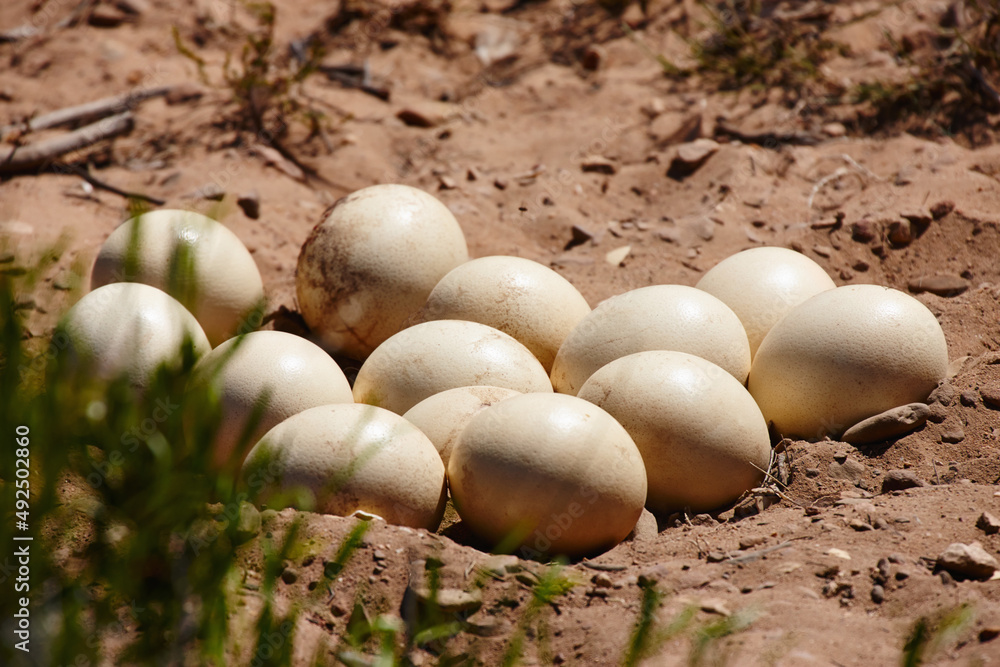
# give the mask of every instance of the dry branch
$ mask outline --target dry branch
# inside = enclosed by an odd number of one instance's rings
[[[130,111],[102,120],[74,131],[65,135],[30,145],[0,148],[0,173],[16,173],[38,167],[59,157],[106,139],[115,137],[130,131],[134,124],[134,118]]]
[[[79,105],[58,110],[32,118],[25,122],[12,124],[0,128],[0,138],[12,132],[28,132],[51,128],[78,122],[86,121],[128,111],[143,100],[165,95],[172,90],[173,86],[161,86],[131,91],[127,93]]]

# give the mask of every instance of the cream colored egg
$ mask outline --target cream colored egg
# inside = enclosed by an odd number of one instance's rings
[[[821,266],[801,253],[781,247],[756,247],[728,256],[705,274],[695,287],[713,295],[725,303],[737,314],[745,328],[753,356],[769,329],[794,307],[818,293],[835,288],[836,284]]]
[[[401,414],[429,396],[454,388],[475,385],[493,385],[521,392],[551,392],[552,388],[544,368],[525,346],[503,332],[479,323],[453,320],[440,320],[416,325],[398,333],[387,340],[372,353],[359,370],[353,389],[355,401],[379,406]]]
[[[433,196],[410,186],[386,184],[366,187],[339,200],[313,230],[299,254],[296,277],[297,297],[301,313],[309,326],[329,349],[363,360],[379,345],[402,328],[420,309],[439,280],[468,258],[466,243],[460,226],[449,210]]]
[[[765,337],[754,359],[748,385],[763,414],[781,435],[816,439],[837,434],[861,420],[894,407],[924,400],[948,371],[948,350],[944,334],[934,315],[916,299],[897,290],[875,285],[851,285],[820,293],[790,311]]]
[[[226,341],[203,358],[196,367],[190,383],[190,391],[195,391],[210,382],[220,401],[222,422],[212,445],[214,464],[222,466],[230,461],[238,467],[248,450],[269,430],[290,416],[316,406],[337,403],[353,403],[353,396],[347,378],[334,360],[318,346],[300,336],[278,331],[259,331]],[[256,408],[258,412],[256,426],[246,437],[244,432]],[[244,449],[239,454],[235,451],[242,442]]]
[[[159,289],[140,283],[112,283],[89,292],[69,309],[52,341],[55,346],[64,348],[68,359],[83,364],[98,378],[110,380],[126,374],[133,386],[145,389],[157,368],[163,364],[176,370],[182,366],[185,341],[189,341],[195,358],[200,357],[212,350],[207,337],[193,315],[175,299]]]
[[[421,401],[404,413],[403,417],[415,425],[430,439],[437,449],[446,467],[450,458],[450,454],[462,431],[474,415],[486,408],[504,399],[521,393],[507,388],[492,386],[469,386],[450,389],[433,395]]]
[[[601,408],[575,397],[550,393],[510,397],[476,414],[463,431],[448,463],[448,475],[454,504],[465,525],[491,545],[513,550],[523,557],[563,554],[573,556],[597,553],[612,548],[627,536],[640,517],[647,490],[645,470],[637,447],[623,427]]]
[[[91,289],[116,282],[144,283],[166,291],[187,307],[201,324],[210,342],[215,346],[237,334],[254,330],[260,324],[257,310],[265,300],[262,279],[252,256],[236,235],[221,223],[191,211],[165,209],[152,211],[131,219],[116,228],[101,247],[91,274]]]
[[[488,325],[511,335],[531,350],[548,372],[559,348],[569,333],[591,310],[586,300],[572,284],[550,268],[529,259],[507,256],[491,256],[472,260],[452,270],[434,287],[421,314],[423,321],[447,319],[468,320]]]
[[[552,383],[557,392],[576,394],[588,378],[601,367],[620,357],[648,350],[676,350],[700,356],[720,366],[741,382],[745,381],[750,368],[750,349],[742,323],[733,311],[716,297],[692,287],[677,285],[657,285],[637,289],[609,298],[600,304],[570,333],[557,354],[551,374]]]
[[[768,467],[771,450],[767,425],[757,405],[742,384],[718,366],[699,357],[677,351],[647,351],[617,359],[595,372],[582,387],[578,396],[601,407],[620,422],[636,443],[645,464],[649,489],[646,504],[651,511],[662,515],[687,508],[697,512],[718,508],[734,501],[761,481]]]
[[[354,404],[337,404],[315,407],[292,416],[271,429],[249,453],[242,469],[242,479],[257,502],[287,504],[344,517],[358,510],[380,516],[389,523],[431,530],[436,529],[443,515],[446,496],[444,466],[433,444],[414,426],[401,417],[378,407]],[[305,490],[305,503],[295,502],[294,489]],[[278,494],[285,496],[280,503]]]

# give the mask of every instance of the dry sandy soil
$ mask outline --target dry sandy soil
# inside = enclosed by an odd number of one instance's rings
[[[594,304],[625,290],[658,283],[694,284],[713,264],[739,250],[764,245],[788,246],[819,262],[839,284],[876,283],[914,292],[919,281],[946,276],[948,289],[915,294],[939,319],[948,340],[954,393],[936,404],[933,420],[907,436],[862,449],[831,440],[786,444],[787,488],[781,497],[751,498],[716,515],[664,520],[600,557],[567,567],[578,586],[539,612],[527,632],[525,664],[619,664],[640,611],[640,580],[655,580],[666,598],[655,619],[661,629],[693,605],[695,629],[729,617],[731,634],[713,643],[711,659],[732,664],[896,665],[917,618],[935,620],[967,603],[968,621],[933,644],[926,658],[936,663],[1000,665],[1000,580],[962,580],[936,571],[935,560],[950,544],[979,542],[994,557],[1000,555],[1000,536],[976,525],[982,513],[1000,516],[1000,153],[988,82],[978,91],[930,91],[935,103],[907,116],[852,97],[854,92],[929,83],[925,67],[954,43],[940,35],[973,19],[963,7],[930,0],[763,3],[773,22],[812,35],[798,45],[829,41],[820,65],[803,78],[769,75],[734,81],[721,62],[695,58],[690,44],[706,42],[719,27],[698,3],[665,0],[624,10],[640,41],[624,33],[619,19],[590,3],[457,0],[453,3],[285,2],[277,10],[271,80],[288,72],[289,44],[322,44],[324,69],[282,93],[254,92],[267,134],[261,135],[221,72],[228,53],[233,71],[257,22],[244,6],[217,0],[99,2],[79,8],[67,0],[12,0],[0,4],[0,31],[35,25],[41,32],[0,44],[0,122],[10,123],[67,106],[162,85],[178,86],[170,95],[132,104],[132,131],[63,157],[108,184],[218,216],[251,250],[263,275],[275,326],[295,326],[294,270],[299,248],[328,205],[351,190],[379,182],[401,182],[431,191],[452,209],[465,231],[472,256],[512,253],[553,266]],[[81,295],[71,271],[87,271],[98,246],[128,213],[125,199],[54,168],[6,175],[0,182],[0,229],[21,252],[66,237],[67,250],[46,275],[29,321],[33,336],[45,340],[58,314]],[[296,632],[296,655],[304,664],[322,642],[335,645],[357,596],[372,613],[406,614],[410,562],[437,556],[446,588],[468,589],[487,557],[454,525],[439,535],[377,524],[326,599],[306,611]],[[522,621],[539,563],[525,561],[485,581],[481,608],[451,649],[494,665]],[[302,600],[352,523],[337,517],[308,515],[307,534],[316,549],[295,562],[278,593],[283,605]],[[689,663],[698,633],[691,630],[662,645],[647,664]],[[682,163],[679,145],[700,138],[718,142],[702,163]],[[910,470],[923,487],[883,492],[883,481],[892,470]],[[4,141],[31,143],[62,135],[64,128],[25,133],[7,127]],[[240,623],[250,626],[261,599],[248,587]],[[651,51],[690,71],[687,77],[666,76]],[[293,512],[266,517],[263,531],[279,535]],[[235,201],[255,190],[260,214],[252,219]],[[260,560],[254,540],[235,554],[251,568]],[[433,651],[418,649],[409,657],[416,665],[435,662]],[[203,65],[179,52],[171,28]],[[605,255],[625,245],[624,259],[611,264]],[[592,238],[573,245],[575,224]]]

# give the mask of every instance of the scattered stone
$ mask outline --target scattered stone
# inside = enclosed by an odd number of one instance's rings
[[[509,184],[507,180],[499,177],[494,180],[494,186],[501,191],[506,190]]]
[[[613,175],[616,173],[617,169],[613,161],[603,156],[587,156],[581,162],[581,170],[584,172],[589,172]]]
[[[897,553],[893,553],[888,556],[889,562],[895,564],[904,564],[906,561],[905,557],[901,554]]]
[[[877,517],[874,521],[872,525],[877,530],[885,530],[889,529],[890,525],[886,519],[882,517]]]
[[[105,28],[116,28],[132,18],[117,8],[107,5],[101,4],[93,8],[87,18],[88,24],[94,27]]]
[[[916,225],[924,228],[932,222],[932,216],[930,211],[924,207],[919,209],[908,209],[899,213],[900,217],[909,221],[912,225]]]
[[[704,241],[710,241],[714,238],[715,230],[715,223],[706,217],[701,217],[689,223],[689,227],[695,234],[699,238]]]
[[[976,527],[984,531],[985,534],[990,535],[1000,533],[1000,520],[996,517],[988,512],[983,512],[977,520]]]
[[[217,183],[212,182],[205,185],[195,193],[195,195],[206,200],[215,201],[221,201],[224,197],[226,193]]]
[[[985,643],[993,640],[1000,636],[1000,626],[992,626],[981,629],[978,635],[978,639],[980,643]]]
[[[71,272],[66,272],[54,278],[52,285],[54,289],[62,291],[69,291],[80,286],[80,277]],[[0,256],[0,263],[3,263],[3,258]]]
[[[951,297],[959,295],[966,291],[969,287],[969,282],[957,275],[942,274],[930,277],[924,277],[913,279],[908,282],[908,288],[910,292],[917,294],[927,292],[944,297]]]
[[[882,492],[887,493],[893,491],[924,487],[928,485],[916,475],[912,470],[889,470],[883,479],[882,486]]]
[[[934,220],[938,220],[944,217],[953,211],[955,207],[954,202],[947,200],[941,201],[935,204],[930,208],[930,212]]]
[[[239,196],[237,200],[237,204],[248,218],[253,219],[258,219],[260,214],[260,200],[259,195],[255,188]]]
[[[876,604],[880,604],[884,601],[885,597],[885,590],[883,586],[875,584],[872,588],[871,593],[871,597],[872,601]]]
[[[678,146],[676,154],[672,160],[667,172],[667,176],[676,180],[680,180],[693,173],[707,161],[720,147],[718,143],[710,139],[701,138]]]
[[[175,105],[195,101],[203,97],[205,90],[202,86],[192,82],[185,82],[173,86],[169,92],[165,95],[165,102],[169,105]]]
[[[908,220],[895,220],[890,223],[888,230],[888,237],[890,242],[897,246],[905,246],[911,243],[913,239],[911,224]]]
[[[438,178],[439,186],[438,190],[452,190],[457,188],[458,184],[455,179],[447,175],[439,175]]]
[[[709,563],[719,563],[724,561],[728,559],[727,554],[719,551],[710,551],[706,556],[706,561]]]
[[[376,561],[383,561],[388,558],[388,554],[384,550],[380,549],[376,549],[373,553],[373,559]]]
[[[960,393],[960,403],[964,406],[969,407],[973,407],[977,405],[978,401],[977,393],[970,391]]]
[[[677,229],[673,228],[664,228],[657,231],[657,236],[662,240],[669,243],[678,243],[679,241],[680,235]]]
[[[240,504],[234,536],[237,542],[241,544],[253,538],[260,532],[262,524],[261,513],[254,504],[243,500]]]
[[[948,586],[955,585],[955,581],[953,577],[948,571],[944,570],[940,572],[939,571],[938,575],[943,585]]]
[[[614,583],[608,574],[601,572],[594,575],[591,580],[595,587],[600,588],[613,588]]]
[[[852,234],[852,239],[858,242],[867,243],[875,239],[878,234],[878,230],[876,224],[870,220],[862,220],[855,223],[851,226]]]
[[[704,513],[700,513],[691,518],[691,525],[696,526],[714,526],[718,523],[710,514]]]
[[[658,526],[656,518],[650,511],[644,508],[635,526],[631,532],[628,539],[640,542],[646,542],[654,540],[658,534]]]
[[[845,560],[851,560],[849,553],[844,550],[837,548],[831,548],[826,551],[827,555],[831,556]]]
[[[941,423],[945,421],[948,415],[947,409],[942,405],[938,403],[933,403],[929,405],[928,421],[935,423]]]
[[[926,422],[929,411],[928,405],[921,403],[912,403],[907,405],[896,407],[862,421],[847,429],[841,438],[844,442],[859,445],[883,441],[909,433],[919,428]]]
[[[281,574],[281,578],[284,583],[290,585],[295,583],[298,579],[298,573],[292,568],[286,567]]]
[[[956,424],[942,431],[940,438],[941,442],[949,444],[955,444],[964,440],[966,436],[961,426]]]
[[[863,260],[857,260],[852,266],[853,269],[860,272],[867,272],[870,267],[869,263]]]
[[[606,262],[614,266],[622,266],[631,252],[631,245],[625,245],[627,246],[622,246],[606,253],[605,258]]]
[[[847,132],[847,130],[844,124],[837,122],[830,122],[832,123],[827,123],[822,126],[822,131],[828,136],[834,138],[839,138],[845,136]]]
[[[927,399],[927,403],[939,403],[945,406],[950,405],[956,396],[956,391],[953,385],[944,380],[931,393]]]
[[[600,68],[603,63],[607,61],[607,51],[602,45],[592,44],[587,46],[582,55],[581,63],[585,70],[594,71]]]
[[[715,614],[726,617],[730,616],[732,613],[727,606],[722,600],[705,600],[700,603],[700,608],[703,612]]]
[[[479,180],[480,176],[478,170],[474,167],[469,167],[466,172],[466,180],[471,182]]]
[[[500,618],[491,615],[483,611],[478,611],[464,620],[468,631],[475,635],[482,637],[490,637],[502,635],[509,631],[509,623]]]
[[[828,474],[831,478],[847,481],[853,484],[856,484],[861,481],[867,471],[866,467],[858,461],[852,459],[848,459],[841,463],[835,461],[829,465]]]
[[[498,577],[502,577],[507,574],[514,574],[523,571],[523,567],[517,556],[511,555],[494,555],[486,559],[480,567],[485,572]]]
[[[411,589],[418,600],[424,604],[430,604],[433,600],[442,612],[451,614],[478,610],[482,604],[482,598],[478,592],[472,593],[460,589],[444,588],[437,590],[436,595],[429,589],[421,586]]]
[[[1000,409],[1000,386],[991,386],[987,387],[981,387],[979,392],[984,404],[988,407],[996,409]]]
[[[658,114],[650,124],[649,131],[654,141],[661,145],[681,143],[696,139],[701,127],[701,116],[697,114],[691,114],[686,112],[675,111]]]
[[[409,126],[424,128],[430,128],[437,127],[459,116],[461,111],[453,105],[448,103],[428,100],[421,100],[401,109],[396,115],[403,123]]]
[[[813,248],[813,252],[818,255],[825,258],[829,258],[833,254],[833,250],[831,247],[822,245],[815,245]]]
[[[571,229],[572,241],[574,245],[582,244],[588,242],[592,242],[594,246],[598,244],[597,236],[584,226],[578,224],[574,224]]]
[[[995,558],[985,551],[977,541],[971,544],[953,543],[942,553],[937,557],[937,567],[950,573],[961,577],[982,580],[990,579],[1000,566]]]
[[[858,532],[865,532],[873,530],[873,526],[866,522],[856,518],[849,521],[849,526],[853,529]]]
[[[764,543],[766,541],[766,537],[762,536],[755,536],[751,537],[744,537],[740,539],[738,548],[741,550],[747,550]]]

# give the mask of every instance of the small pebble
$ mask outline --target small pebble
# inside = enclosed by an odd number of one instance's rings
[[[966,392],[962,392],[960,396],[960,403],[965,406],[969,407],[973,407],[977,405],[978,401],[978,395],[974,392],[968,391]]]
[[[996,409],[1000,409],[1000,386],[981,387],[979,392],[984,404],[988,407]]]
[[[966,437],[963,429],[959,425],[955,425],[946,429],[941,433],[940,438],[942,443],[954,444],[963,441]]]
[[[983,512],[977,520],[976,526],[988,535],[992,535],[1000,533],[1000,519],[988,512]]]
[[[891,491],[902,490],[927,486],[925,482],[917,477],[913,471],[909,470],[891,470],[886,473],[882,483],[882,492],[886,493]]]
[[[871,598],[874,603],[880,604],[884,601],[885,597],[885,590],[883,586],[879,585],[873,585],[871,592]]]

